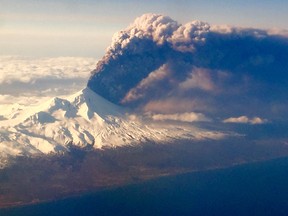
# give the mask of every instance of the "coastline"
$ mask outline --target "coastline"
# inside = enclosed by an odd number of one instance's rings
[[[60,196],[54,199],[38,200],[34,200],[30,202],[22,202],[8,203],[4,204],[0,203],[0,212],[3,210],[8,210],[29,207],[37,206],[38,205],[59,202],[71,199],[75,199],[104,192],[103,193],[111,191],[116,190],[123,187],[129,187],[141,184],[146,184],[150,182],[166,179],[184,176],[188,175],[201,174],[207,174],[215,172],[227,171],[235,169],[244,168],[247,166],[263,165],[279,161],[288,160],[288,156],[281,156],[283,157],[272,158],[264,160],[251,161],[235,164],[228,166],[208,168],[203,170],[190,170],[182,171],[160,175],[145,179],[137,180],[137,182],[128,182],[124,184],[105,186],[101,186],[97,188],[91,188],[83,191],[79,191],[68,194],[64,196]]]

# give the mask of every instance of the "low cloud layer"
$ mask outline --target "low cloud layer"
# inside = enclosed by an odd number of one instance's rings
[[[189,113],[183,113],[165,114],[155,114],[150,117],[154,120],[161,121],[169,120],[185,122],[205,122],[212,121],[204,115],[200,113],[197,113],[191,112]]]
[[[90,58],[67,57],[49,58],[40,58],[38,59],[13,56],[0,56],[0,60],[1,64],[0,69],[0,95],[29,96],[36,94],[45,96],[50,95],[56,95],[68,93],[80,89],[85,86],[85,83],[89,77],[89,73],[95,66],[96,59]]]
[[[15,56],[0,56],[0,105],[1,115],[7,113],[13,112],[13,110],[20,109],[28,105],[40,103],[52,97],[74,93],[84,87],[89,76],[89,73],[95,66],[96,59],[90,58],[69,57],[47,58],[31,58]]]
[[[112,42],[105,55],[98,63],[89,80],[88,85],[94,91],[113,102],[146,111],[153,111],[157,110],[167,114],[185,112],[207,112],[225,118],[242,114],[249,116],[259,115],[280,117],[283,113],[280,108],[288,105],[286,93],[288,89],[288,39],[284,34],[280,34],[267,30],[252,29],[222,26],[211,26],[207,23],[199,21],[193,21],[182,25],[166,16],[154,14],[145,14],[134,21],[130,26],[114,35]],[[279,108],[275,113],[275,107]]]
[[[261,117],[256,117],[250,118],[246,116],[242,116],[238,117],[232,117],[228,118],[223,121],[225,123],[232,123],[249,124],[263,124],[267,122],[267,120],[265,119],[259,118]]]

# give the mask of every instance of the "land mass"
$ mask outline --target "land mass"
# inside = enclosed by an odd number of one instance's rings
[[[240,164],[266,160],[275,158],[288,156],[288,147],[280,141],[276,141],[272,142],[266,141],[259,142],[246,140],[245,137],[239,138],[240,137],[219,141],[213,140],[199,141],[184,140],[169,144],[147,143],[135,146],[128,146],[113,148],[108,148],[100,150],[71,147],[71,150],[63,155],[53,154],[45,156],[25,157],[19,157],[14,164],[4,169],[0,170],[0,208],[4,208],[55,200],[88,192],[135,183],[168,175],[172,175],[196,171],[228,167]]]

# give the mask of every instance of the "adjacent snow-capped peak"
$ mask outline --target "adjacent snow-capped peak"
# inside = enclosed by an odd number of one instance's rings
[[[123,108],[113,104],[95,93],[87,87],[77,93],[68,97],[61,98],[57,97],[37,106],[32,106],[24,110],[20,109],[14,112],[10,119],[7,118],[0,120],[0,153],[0,166],[3,159],[12,156],[23,155],[46,154],[52,152],[62,152],[69,151],[70,145],[76,145],[82,147],[89,146],[93,148],[113,147],[148,142],[146,141],[160,142],[169,141],[177,139],[190,139],[219,138],[223,136],[223,133],[205,131],[194,127],[176,127],[168,126],[159,128],[150,123],[144,123],[138,120],[132,120]]]
[[[67,143],[72,143],[76,145],[97,145],[97,147],[101,147],[104,141],[100,140],[94,140],[97,136],[108,124],[115,125],[124,114],[123,110],[110,102],[99,96],[87,88],[85,88],[79,92],[66,98],[60,98],[56,97],[38,106],[28,108],[15,113],[11,119],[4,120],[0,122],[3,133],[0,133],[1,141],[1,147],[9,145],[13,143],[13,150],[16,145],[30,147],[34,150],[39,152],[46,153],[65,150]],[[30,148],[25,148],[23,153],[30,153],[30,149],[28,152],[25,151]]]

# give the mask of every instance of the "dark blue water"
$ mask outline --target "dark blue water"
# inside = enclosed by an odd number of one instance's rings
[[[70,198],[63,200],[31,206],[0,210],[0,216],[19,216],[23,215],[52,216],[105,215],[146,215],[219,215],[223,216],[252,215],[288,215],[288,158],[284,158],[271,161],[239,166],[227,169],[193,173],[163,178],[147,182],[99,192],[78,197]]]

